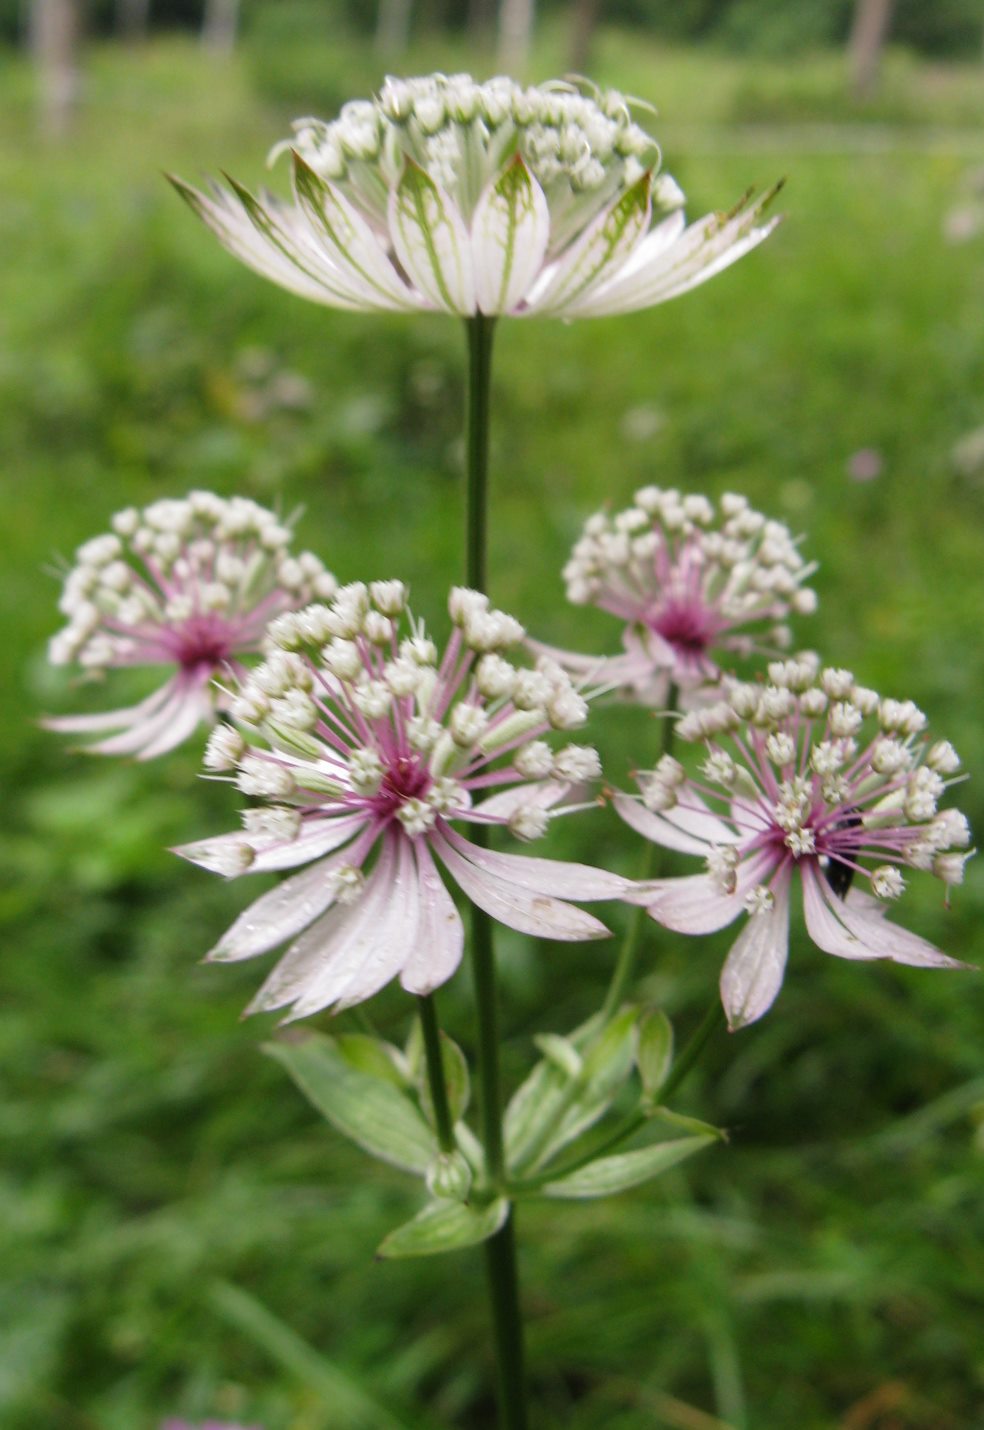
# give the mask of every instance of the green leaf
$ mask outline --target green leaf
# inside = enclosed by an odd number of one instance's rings
[[[651,1009],[644,1014],[639,1025],[637,1053],[637,1064],[644,1091],[651,1096],[655,1096],[666,1081],[672,1063],[674,1039],[672,1025],[662,1009]]]
[[[603,1116],[633,1069],[637,1008],[627,1008],[614,1017],[599,1033],[592,1028],[587,1041],[575,1034],[568,1047],[580,1056],[581,1068],[575,1077],[562,1070],[556,1042],[549,1045],[550,1056],[537,1064],[511,1100],[506,1112],[504,1130],[508,1163],[511,1170],[529,1172],[545,1165],[551,1157]]]
[[[385,1041],[362,1033],[335,1034],[334,1040],[341,1055],[354,1070],[401,1088],[407,1087],[406,1060],[400,1049]]]
[[[470,1098],[470,1078],[467,1062],[461,1048],[441,1030],[440,1039],[444,1074],[452,1125],[459,1122],[468,1106]],[[429,1082],[424,1067],[419,1067],[418,1072],[418,1081],[421,1104],[425,1114],[431,1123],[435,1122]]]
[[[659,1175],[717,1140],[717,1136],[694,1136],[679,1139],[600,1159],[556,1181],[545,1184],[541,1190],[544,1196],[556,1198],[583,1199],[607,1196],[638,1185]]]
[[[304,1038],[269,1044],[263,1050],[282,1064],[315,1108],[339,1131],[374,1156],[401,1169],[423,1175],[439,1152],[435,1138],[428,1124],[408,1094],[376,1076],[356,1069],[343,1057],[334,1038],[311,1033]]]
[[[509,1202],[500,1197],[491,1203],[477,1208],[453,1201],[439,1200],[430,1203],[412,1220],[397,1229],[384,1239],[377,1252],[379,1258],[388,1259],[416,1257],[440,1254],[481,1243],[491,1237],[502,1227],[508,1214]]]

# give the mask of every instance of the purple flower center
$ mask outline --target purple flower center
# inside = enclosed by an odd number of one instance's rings
[[[175,630],[173,636],[174,657],[185,671],[199,670],[203,668],[213,670],[223,665],[230,657],[235,647],[235,632],[226,620],[216,615],[197,615],[191,617]]]
[[[678,652],[683,659],[702,657],[717,637],[721,628],[721,623],[714,613],[694,600],[667,602],[649,622],[650,627]]]
[[[393,759],[384,775],[380,789],[371,801],[372,808],[380,818],[392,818],[406,801],[412,798],[423,798],[431,785],[432,778],[426,766],[415,756],[401,755]]]

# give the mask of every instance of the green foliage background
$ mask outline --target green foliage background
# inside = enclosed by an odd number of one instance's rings
[[[269,1025],[237,1022],[258,971],[197,962],[250,892],[177,864],[163,847],[231,826],[233,802],[223,786],[198,780],[194,747],[148,769],[86,760],[35,727],[36,714],[124,696],[74,691],[44,663],[44,642],[56,628],[54,568],[121,506],[202,485],[282,505],[342,579],[400,574],[412,583],[415,608],[439,626],[444,590],[460,577],[462,334],[446,319],[361,318],[311,308],[240,270],[187,215],[159,176],[165,167],[192,179],[220,168],[262,183],[262,157],[295,112],[330,109],[380,79],[365,50],[267,32],[222,70],[176,40],[130,54],[94,49],[79,132],[58,149],[33,138],[30,78],[21,60],[0,54],[0,442],[3,446],[6,660],[0,707],[2,990],[0,1132],[0,1423],[12,1430],[135,1430],[172,1413],[224,1416],[283,1430],[492,1425],[479,1257],[384,1265],[371,1259],[381,1236],[415,1208],[415,1189],[340,1143],[256,1049]],[[959,801],[982,828],[981,644],[983,476],[951,458],[953,443],[984,422],[984,237],[947,247],[941,225],[982,159],[979,71],[927,69],[895,55],[873,110],[851,109],[837,56],[776,68],[650,43],[613,29],[602,34],[596,76],[657,101],[664,152],[696,215],[787,173],[786,223],[764,249],[686,300],[639,316],[573,325],[504,323],[497,338],[493,594],[543,638],[603,649],[610,623],[565,607],[558,570],[586,514],[647,480],[713,492],[737,488],[805,533],[823,606],[802,637],[876,687],[919,701],[977,774]],[[538,1427],[893,1427],[956,1430],[984,1422],[984,1062],[980,979],[826,960],[797,934],[781,1002],[760,1026],[715,1045],[679,1105],[730,1127],[733,1141],[651,1187],[609,1202],[524,1212],[520,1229]],[[508,1074],[527,1067],[533,1030],[567,1031],[600,1000],[613,948],[525,944],[502,938]],[[653,931],[644,989],[687,1033],[712,996],[722,948]],[[951,913],[917,884],[900,914],[960,957],[979,959],[984,890],[974,868]],[[603,815],[558,830],[551,847],[632,872],[639,854]],[[613,778],[646,761],[653,737],[644,717],[623,709],[594,722]],[[440,999],[451,1031],[470,1040],[466,973]],[[393,990],[374,1009],[390,1037],[406,1035],[406,1002]],[[851,481],[845,463],[862,446],[884,455],[876,481]],[[434,46],[413,55],[410,68],[467,66],[468,54]],[[535,75],[563,68],[559,36],[546,31]]]

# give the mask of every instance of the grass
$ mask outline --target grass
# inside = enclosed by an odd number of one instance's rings
[[[462,337],[452,323],[337,315],[306,306],[240,270],[195,226],[159,177],[227,168],[249,182],[324,68],[326,95],[373,65],[340,43],[290,48],[289,36],[220,70],[178,42],[92,54],[81,127],[62,148],[40,147],[30,134],[30,79],[18,58],[1,58],[0,397],[7,548],[0,765],[8,812],[0,839],[4,925],[0,1210],[0,1422],[14,1430],[133,1430],[173,1413],[222,1416],[281,1430],[492,1425],[478,1257],[389,1265],[371,1259],[381,1236],[414,1209],[416,1191],[325,1130],[258,1047],[267,1027],[237,1022],[257,973],[197,963],[243,901],[243,891],[180,867],[161,848],[229,825],[226,791],[197,780],[194,748],[148,769],[82,761],[32,722],[79,699],[43,661],[58,587],[46,572],[121,506],[200,485],[305,509],[298,529],[342,577],[403,574],[421,611],[438,620],[441,591],[460,575]],[[803,637],[880,689],[916,698],[977,772],[982,766],[980,641],[982,485],[950,462],[953,442],[984,422],[981,242],[945,247],[941,217],[958,198],[984,113],[976,71],[928,69],[896,57],[880,109],[858,116],[839,99],[839,62],[823,57],[781,69],[657,47],[612,30],[599,44],[598,75],[659,101],[667,161],[699,213],[786,173],[785,225],[763,250],[685,301],[635,317],[574,325],[503,324],[496,352],[494,594],[546,639],[604,645],[609,629],[564,607],[558,570],[585,515],[648,480],[714,492],[737,488],[805,533],[805,549],[820,561],[821,612]],[[826,960],[798,937],[779,1007],[758,1028],[714,1046],[680,1104],[731,1128],[732,1143],[648,1188],[607,1203],[524,1210],[520,1228],[538,1430],[657,1426],[955,1430],[984,1421],[981,992],[974,979]],[[502,939],[509,1077],[528,1065],[530,1031],[570,1029],[600,1000],[610,954],[603,946],[526,949]],[[711,996],[720,951],[654,936],[644,989],[687,1033]],[[979,958],[984,889],[974,869],[947,914],[933,889],[907,895],[908,923],[962,957]],[[597,731],[615,774],[642,756],[645,722],[623,710]],[[608,826],[574,830],[565,848],[628,869],[637,857]],[[467,1042],[470,998],[462,977],[440,999],[448,1025]],[[883,453],[878,480],[852,483],[845,462],[861,446]],[[396,1039],[406,1034],[405,1005],[391,992],[378,999],[379,1022]],[[287,372],[307,384],[307,410],[276,405],[276,381]],[[960,791],[963,808],[984,825],[979,779]],[[415,55],[418,66],[467,62],[445,51]],[[536,72],[560,65],[549,33]]]

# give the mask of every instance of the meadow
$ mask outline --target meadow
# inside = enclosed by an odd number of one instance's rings
[[[238,1020],[258,980],[254,967],[202,967],[200,958],[244,902],[244,892],[179,863],[165,848],[231,827],[234,801],[223,785],[201,780],[195,743],[150,768],[85,758],[36,725],[39,714],[101,704],[46,664],[62,563],[119,508],[204,486],[298,512],[297,533],[343,580],[398,575],[411,583],[415,609],[440,629],[443,592],[461,576],[463,335],[445,318],[359,317],[306,306],[239,268],[191,219],[161,176],[170,169],[193,181],[224,168],[250,184],[264,183],[263,158],[296,113],[328,113],[381,79],[371,55],[284,31],[256,36],[224,67],[175,38],[139,50],[93,47],[78,130],[60,146],[37,141],[25,61],[0,53],[0,412],[6,653],[0,699],[2,1001],[0,1021],[0,1423],[12,1430],[137,1430],[173,1413],[287,1430],[483,1430],[494,1423],[478,1256],[375,1263],[379,1239],[413,1212],[418,1190],[332,1135],[260,1049],[275,1020]],[[785,175],[784,224],[762,249],[685,300],[638,315],[573,324],[503,322],[497,335],[491,572],[494,598],[543,639],[603,650],[610,622],[566,607],[559,570],[586,516],[649,481],[713,494],[737,489],[802,533],[822,602],[802,639],[883,692],[918,701],[973,774],[957,803],[984,829],[981,622],[984,594],[984,453],[965,439],[984,425],[984,234],[947,242],[947,215],[977,203],[984,130],[981,71],[891,56],[881,93],[867,110],[846,102],[838,57],[763,63],[661,47],[616,30],[601,34],[593,76],[655,102],[665,159],[697,215]],[[844,964],[814,950],[799,930],[780,1003],[759,1026],[713,1044],[677,1105],[730,1129],[730,1142],[649,1186],[607,1202],[523,1208],[520,1229],[537,1430],[830,1430],[962,1430],[984,1423],[984,990],[975,975]],[[525,947],[507,935],[501,940],[508,1076],[523,1075],[533,1031],[570,1029],[600,1000],[613,951],[605,945]],[[717,953],[652,928],[644,989],[685,1035],[699,1020],[717,978]],[[984,880],[974,864],[950,911],[915,879],[899,918],[958,957],[980,962]],[[637,852],[608,821],[557,833],[554,848],[634,873]],[[645,756],[646,723],[625,709],[606,728],[606,767],[617,780]],[[441,995],[446,1026],[469,1042],[468,974]],[[372,1011],[394,1042],[408,1034],[407,1001],[389,989]],[[469,55],[437,42],[412,54],[409,70],[468,67]],[[558,36],[544,33],[534,77],[563,68]],[[854,462],[865,448],[879,454],[876,476]]]

